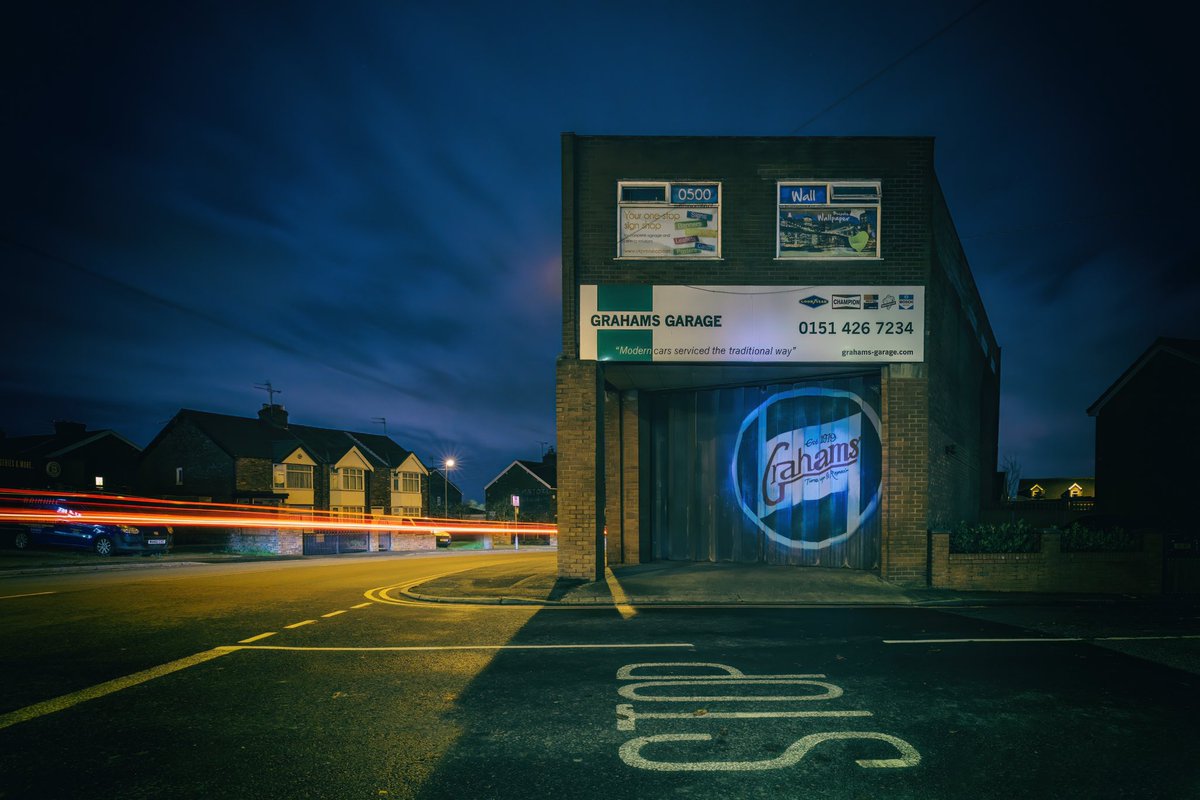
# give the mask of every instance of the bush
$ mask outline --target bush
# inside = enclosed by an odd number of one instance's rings
[[[1118,526],[1093,530],[1074,522],[1069,528],[1059,531],[1061,535],[1061,552],[1135,552],[1142,549],[1142,536]]]
[[[949,549],[950,553],[1031,553],[1040,551],[1040,534],[1023,520],[1014,523],[969,525],[962,523],[950,532]]]

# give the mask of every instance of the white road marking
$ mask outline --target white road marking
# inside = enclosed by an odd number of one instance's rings
[[[872,712],[860,710],[832,711],[774,711],[752,712],[713,712],[705,710],[702,714],[691,712],[643,712],[635,713],[632,704],[618,704],[616,708],[617,730],[634,730],[638,719],[669,719],[688,720],[711,719],[753,719],[776,718],[813,718],[830,717],[839,718],[872,716]]]
[[[435,646],[373,646],[351,647],[325,646],[260,646],[236,647],[231,649],[244,650],[320,651],[347,652],[463,651],[470,650],[563,650],[586,649],[641,649],[664,648],[694,648],[692,643],[673,643],[623,644],[574,644],[552,645],[457,645]]]
[[[240,640],[238,644],[246,644],[254,642],[271,636],[276,635],[277,632],[267,632],[246,639]]]
[[[618,694],[627,699],[648,702],[721,702],[739,701],[745,702],[812,701],[832,699],[842,696],[843,690],[838,686],[821,681],[797,679],[778,679],[773,676],[742,678],[715,678],[641,682],[622,685],[618,689]],[[750,685],[788,685],[813,686],[825,689],[823,694],[774,695],[751,696],[747,695],[653,695],[639,694],[638,690],[647,687],[708,686],[746,686]]]
[[[234,652],[232,648],[219,647],[126,676],[108,681],[88,688],[0,715],[0,729],[56,712],[64,710],[80,703],[108,695],[133,686]]]
[[[341,614],[347,613],[347,610],[339,610],[322,615],[322,618],[329,618],[334,617]]]
[[[712,761],[678,762],[651,761],[641,755],[642,748],[650,744],[661,742],[712,741],[712,734],[668,734],[634,738],[624,743],[619,750],[620,757],[629,766],[650,771],[756,771],[786,768],[799,763],[811,749],[824,742],[833,740],[864,739],[883,741],[895,747],[899,754],[899,758],[881,759],[855,759],[858,765],[865,768],[887,768],[912,767],[920,763],[921,757],[913,747],[902,739],[878,732],[823,732],[809,735],[795,741],[778,758],[755,761]]]
[[[761,678],[776,678],[799,679],[825,678],[825,674],[747,675],[737,668],[713,662],[644,662],[625,665],[619,669],[616,676],[618,680],[691,680],[703,678],[735,678],[741,680],[755,680]],[[633,671],[637,668],[682,667],[686,668],[699,667],[716,669],[720,671],[720,675],[634,675]]]
[[[887,640],[883,640],[883,644],[951,644],[974,643],[1055,643],[1084,641],[1083,637],[1073,637],[1051,638],[1046,637],[1033,637],[1029,638],[974,638],[940,639]]]
[[[0,600],[5,599],[11,599],[25,597],[38,596],[56,594],[56,591],[44,591],[42,592],[38,592],[5,596],[0,596]]]
[[[936,639],[891,640],[883,640],[883,644],[934,644],[997,643],[1051,643],[1074,642],[1107,641],[1171,640],[1177,640],[1200,639],[1200,633],[1190,635],[1158,635],[1134,636],[1078,637],[1061,637],[1057,638],[1047,637],[1012,638],[958,638]]]
[[[314,619],[309,619],[289,625],[283,626],[287,629],[292,629],[300,627],[305,625],[312,624],[318,621]]]

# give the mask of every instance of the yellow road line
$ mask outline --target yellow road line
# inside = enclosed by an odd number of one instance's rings
[[[314,619],[309,619],[289,625],[284,626],[285,629],[292,629],[300,627],[305,625],[312,624],[318,621]]]
[[[568,650],[591,649],[652,649],[675,648],[695,648],[693,643],[614,643],[610,644],[514,645],[451,645],[409,646],[293,646],[270,645],[238,647],[237,650],[324,652],[405,652],[444,651],[497,650]]]
[[[334,617],[341,614],[347,613],[347,610],[338,610],[336,611],[321,615],[323,619],[324,618],[329,618]]]
[[[271,636],[276,635],[276,632],[267,632],[246,639],[240,640],[238,644],[246,644],[254,642]]]
[[[108,681],[88,688],[16,710],[0,716],[0,729],[63,710],[84,702],[102,697],[145,682],[234,652],[236,648],[218,647],[126,676]]]
[[[373,604],[369,602],[364,602],[366,603],[361,603],[356,605],[350,606],[354,609],[359,609],[371,606]]]
[[[613,597],[614,605],[624,620],[637,615],[637,611],[628,603],[628,597],[619,583],[611,569],[605,566],[605,581]]]

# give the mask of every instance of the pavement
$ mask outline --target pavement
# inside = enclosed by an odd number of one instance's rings
[[[607,568],[605,581],[558,578],[553,557],[535,560],[519,559],[456,572],[404,588],[401,593],[414,600],[437,603],[480,604],[677,606],[681,605],[900,606],[1040,605],[1095,603],[1169,603],[1175,600],[1164,596],[1007,592],[970,592],[954,590],[898,587],[870,572],[832,568],[696,562],[663,562]],[[184,567],[189,565],[282,560],[466,556],[472,552],[498,554],[507,551],[425,551],[345,554],[337,556],[293,556],[229,553],[210,548],[181,548],[164,555],[101,558],[89,553],[43,549],[26,550],[0,549],[0,576]],[[551,547],[530,547],[519,550],[521,555],[556,552]]]
[[[557,578],[553,559],[531,565],[527,562],[503,563],[457,572],[409,587],[402,592],[411,599],[431,602],[476,604],[605,605],[651,606],[660,605],[918,606],[1037,605],[1095,603],[1150,603],[1173,602],[1161,596],[1008,592],[965,592],[953,590],[901,588],[870,572],[843,569],[720,563],[660,562],[631,566],[617,566],[606,569],[606,580],[597,582]]]

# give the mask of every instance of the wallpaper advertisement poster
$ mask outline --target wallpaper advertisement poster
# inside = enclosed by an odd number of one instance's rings
[[[584,360],[649,362],[772,363],[863,363],[922,362],[924,358],[924,286],[708,286],[608,284],[580,286],[580,358]]]
[[[878,514],[882,484],[882,448],[878,373],[833,380],[674,392],[658,396],[652,418],[655,532],[657,557],[665,559],[755,561],[873,569],[878,564],[880,521]]]
[[[689,258],[718,257],[720,253],[719,210],[717,206],[667,207],[660,204],[640,206],[622,205],[619,209],[618,258]]]
[[[779,208],[779,257],[784,258],[863,258],[878,257],[879,208],[875,207],[835,207],[793,208]]]

